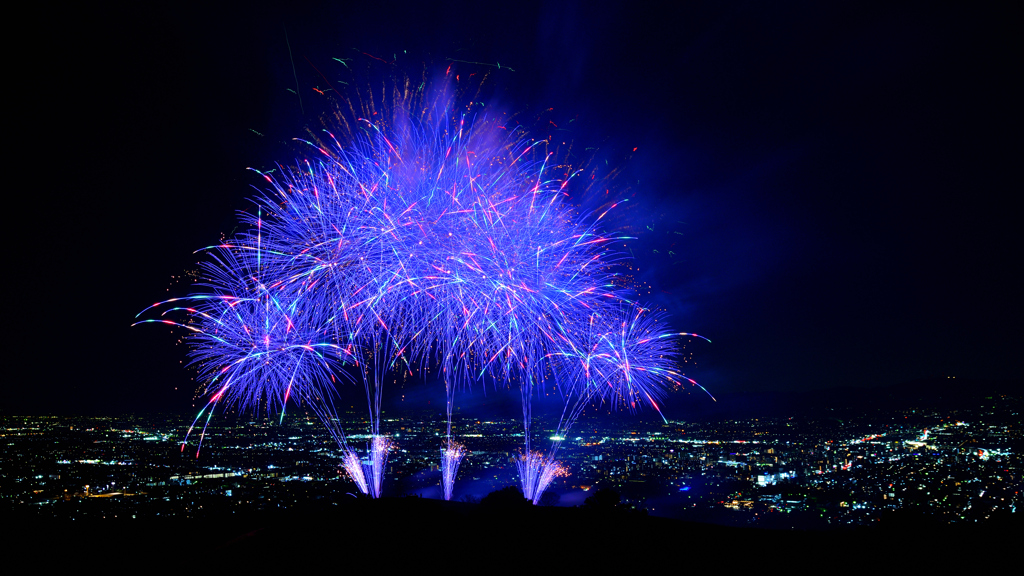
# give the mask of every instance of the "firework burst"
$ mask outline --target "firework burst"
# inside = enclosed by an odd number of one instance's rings
[[[163,316],[142,322],[164,322],[190,330],[191,358],[210,401],[200,416],[220,403],[283,413],[289,399],[310,405],[342,447],[342,466],[362,492],[379,498],[391,445],[380,424],[386,381],[436,373],[445,386],[448,426],[441,452],[442,487],[448,500],[466,449],[454,439],[451,420],[457,393],[478,382],[519,388],[523,407],[524,451],[517,463],[525,496],[536,503],[554,477],[567,472],[555,459],[559,441],[544,455],[531,450],[532,397],[552,377],[566,402],[555,436],[563,437],[585,406],[595,401],[634,410],[646,403],[655,409],[667,390],[687,378],[674,369],[677,338],[694,335],[667,332],[661,317],[637,305],[616,271],[626,259],[610,247],[626,237],[601,232],[601,224],[611,206],[595,216],[579,215],[566,196],[576,173],[557,163],[544,140],[530,140],[523,130],[507,130],[503,117],[487,115],[478,105],[459,106],[449,77],[431,89],[394,86],[388,104],[368,99],[362,114],[340,115],[342,140],[329,131],[303,142],[312,157],[262,176],[267,187],[256,200],[256,214],[242,215],[249,231],[208,251],[210,259],[203,267],[203,293],[154,305]],[[333,394],[342,363],[353,368],[366,393],[370,439],[365,462],[349,447],[334,415]]]

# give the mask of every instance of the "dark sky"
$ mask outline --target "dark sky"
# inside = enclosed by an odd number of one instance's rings
[[[184,7],[177,3],[117,10],[94,7],[47,17],[12,57],[7,84],[18,99],[12,189],[8,194],[8,269],[5,290],[13,319],[0,414],[190,410],[195,384],[183,366],[187,352],[165,328],[129,327],[138,311],[158,300],[188,293],[188,283],[172,282],[199,259],[192,252],[231,232],[259,182],[247,169],[295,158],[291,138],[320,127],[332,100],[312,91],[341,72],[334,57],[396,59],[413,70],[452,59],[499,64],[505,69],[459,64],[467,73],[489,71],[496,102],[526,117],[546,110],[578,147],[592,147],[618,167],[630,206],[615,223],[642,233],[630,246],[651,292],[648,300],[670,312],[673,327],[706,335],[714,344],[692,343],[686,372],[714,392],[812,391],[835,386],[884,386],[922,377],[1021,378],[1022,238],[1015,198],[1020,195],[1020,45],[1017,15],[996,7],[939,8],[930,3],[735,3],[715,1],[659,10],[640,2],[474,3],[445,8],[423,3],[325,3],[299,8],[250,3],[239,9]]]

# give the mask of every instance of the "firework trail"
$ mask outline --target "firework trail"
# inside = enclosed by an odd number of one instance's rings
[[[667,332],[662,323],[662,317],[633,303],[623,302],[612,304],[603,302],[591,307],[587,318],[564,324],[568,329],[558,334],[560,341],[553,345],[546,360],[565,401],[562,414],[552,436],[552,442],[547,454],[527,452],[516,461],[525,495],[536,504],[553,479],[569,472],[555,460],[562,441],[587,406],[607,402],[614,409],[623,407],[635,412],[646,403],[660,413],[658,402],[671,388],[680,386],[682,379],[699,387],[698,383],[675,371],[675,358],[677,351],[677,339],[683,337],[705,338],[695,334]]]
[[[236,243],[208,249],[210,259],[202,264],[204,292],[155,304],[142,312],[161,310],[160,319],[144,319],[135,324],[161,323],[183,328],[189,331],[191,365],[197,369],[203,393],[210,398],[188,432],[206,414],[200,446],[208,423],[217,405],[236,406],[241,410],[257,410],[262,406],[268,413],[279,412],[282,419],[289,400],[306,404],[320,419],[343,451],[349,448],[334,413],[335,374],[345,374],[339,369],[351,356],[328,338],[332,312],[300,298],[288,285],[266,281],[258,235],[240,237]]]
[[[566,336],[561,346],[550,358],[559,383],[563,384],[563,395],[580,398],[574,406],[596,399],[602,402],[609,402],[613,410],[622,407],[634,412],[646,403],[660,413],[659,401],[673,388],[681,386],[683,379],[694,385],[700,386],[676,370],[679,338],[688,337],[709,340],[697,334],[669,332],[665,326],[663,315],[629,302],[591,314],[587,321],[577,324],[582,328]],[[575,410],[568,408],[562,421],[571,424],[577,414]]]

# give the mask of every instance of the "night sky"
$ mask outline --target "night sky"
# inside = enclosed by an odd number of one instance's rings
[[[614,222],[640,237],[628,244],[650,293],[644,300],[668,311],[673,328],[707,335],[714,343],[692,342],[685,372],[714,393],[820,390],[837,386],[880,387],[926,377],[1021,379],[1022,211],[1014,206],[1021,190],[1019,19],[1009,9],[880,3],[757,3],[693,2],[665,11],[637,2],[468,3],[459,8],[414,4],[337,2],[299,8],[250,3],[238,10],[164,4],[121,11],[93,6],[32,23],[33,39],[16,46],[7,72],[16,152],[8,152],[8,269],[4,276],[10,324],[0,414],[191,412],[196,386],[185,367],[187,350],[165,326],[130,327],[137,312],[159,300],[188,293],[189,282],[177,279],[201,257],[192,252],[230,234],[260,183],[248,168],[292,161],[300,152],[291,139],[319,129],[338,97],[314,92],[344,72],[334,58],[395,60],[398,74],[449,65],[450,59],[501,64],[502,68],[456,63],[467,75],[488,73],[494,103],[525,118],[546,117],[576,149],[595,148],[595,163],[608,161],[630,202]]]

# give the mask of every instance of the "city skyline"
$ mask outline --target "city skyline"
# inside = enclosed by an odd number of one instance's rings
[[[950,408],[932,398],[911,393],[891,406],[839,407],[801,416],[724,419],[713,421],[667,421],[590,414],[567,436],[561,458],[571,472],[555,480],[542,506],[595,508],[601,495],[616,494],[620,508],[678,520],[750,527],[815,530],[889,525],[899,518],[918,518],[934,525],[973,525],[1010,520],[1020,507],[1020,397],[969,393]],[[3,491],[5,506],[27,518],[79,520],[102,518],[220,518],[224,515],[262,513],[293,506],[309,508],[344,505],[357,487],[338,465],[339,450],[314,415],[297,413],[284,420],[247,415],[221,416],[210,423],[200,452],[196,436],[186,439],[189,417],[129,415],[118,417],[3,417]],[[516,461],[523,431],[515,419],[480,419],[458,415],[457,422],[470,453],[461,470],[454,500],[474,504],[517,482]],[[409,411],[388,420],[394,445],[384,486],[384,496],[441,499],[438,442],[445,428],[429,411]],[[344,426],[353,427],[366,418],[356,413],[340,414]],[[372,438],[364,434],[350,438],[356,442]]]

